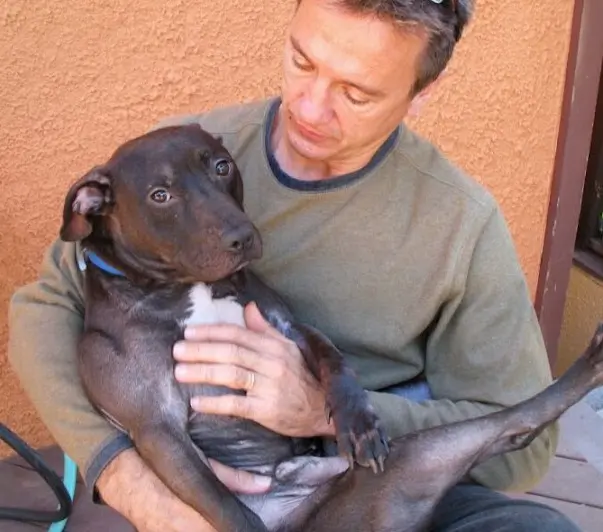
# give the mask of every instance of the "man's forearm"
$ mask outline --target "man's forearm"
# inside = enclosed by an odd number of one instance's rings
[[[133,448],[121,453],[109,463],[98,479],[97,488],[104,502],[122,515],[135,526],[138,532],[215,532],[214,528],[190,507],[178,499],[148,467]]]
[[[381,419],[390,438],[395,438],[413,431],[453,422],[467,420],[497,411],[501,408],[472,401],[429,400],[418,403],[392,394],[369,391],[369,399]],[[493,489],[504,491],[525,491],[534,485],[545,473],[555,452],[558,438],[558,425],[554,424],[545,430],[525,449],[497,456],[474,468],[470,473],[472,480]]]

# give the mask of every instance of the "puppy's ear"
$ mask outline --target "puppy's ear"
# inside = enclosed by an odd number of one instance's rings
[[[92,217],[106,214],[112,201],[111,180],[103,171],[102,167],[95,167],[74,183],[67,193],[64,204],[62,225],[60,231],[60,238],[65,241],[79,241],[88,236],[92,231]]]

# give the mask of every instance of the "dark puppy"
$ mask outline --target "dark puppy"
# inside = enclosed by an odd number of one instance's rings
[[[114,424],[129,435],[142,457],[174,493],[202,514],[219,531],[310,530],[418,530],[428,524],[432,509],[449,487],[460,480],[473,465],[494,455],[525,446],[539,431],[590,390],[603,382],[603,326],[598,331],[588,351],[563,379],[532,400],[493,415],[415,433],[393,442],[391,453],[366,396],[336,348],[320,332],[295,321],[280,299],[244,267],[262,254],[260,236],[243,211],[243,187],[236,165],[220,142],[195,125],[160,129],[122,145],[105,164],[95,168],[75,183],[66,196],[61,237],[68,241],[81,240],[87,255],[85,332],[79,350],[81,378],[92,403]],[[187,324],[229,322],[244,325],[242,307],[254,300],[266,318],[282,333],[299,345],[307,365],[325,389],[335,425],[340,456],[324,456],[317,441],[285,438],[247,420],[194,414],[188,405],[192,395],[234,393],[224,388],[177,383],[173,375],[172,348]],[[267,495],[236,497],[219,482],[207,464],[208,456],[232,466],[273,475],[276,487]],[[371,468],[348,468],[348,460]],[[386,471],[378,476],[371,472],[381,470],[388,454]]]

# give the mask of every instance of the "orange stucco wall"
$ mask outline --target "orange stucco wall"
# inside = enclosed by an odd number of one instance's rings
[[[0,311],[4,317],[13,288],[34,278],[44,248],[57,234],[63,195],[69,182],[108,155],[119,142],[144,131],[161,117],[269,95],[278,90],[281,43],[294,0],[177,0],[165,1],[141,0],[133,10],[124,0],[74,2],[35,0],[4,0],[0,5],[0,181],[3,190],[0,205]],[[536,288],[560,110],[573,0],[557,0],[553,9],[549,0],[532,0],[520,3],[479,0],[475,21],[457,53],[447,79],[414,125],[494,192],[507,215],[532,292]],[[3,358],[7,336],[5,320],[0,319],[0,418],[35,445],[50,441]]]

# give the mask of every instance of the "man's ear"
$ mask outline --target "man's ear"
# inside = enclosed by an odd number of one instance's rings
[[[65,241],[79,241],[88,236],[93,231],[91,216],[101,216],[106,214],[112,201],[111,179],[103,171],[102,167],[95,167],[74,183],[69,190],[65,199],[63,213],[63,221],[60,231],[60,238]]]
[[[432,82],[420,92],[414,96],[409,108],[407,115],[412,118],[417,118],[419,115],[421,110],[438,87],[447,74],[447,70],[444,70],[438,77],[437,79]]]

